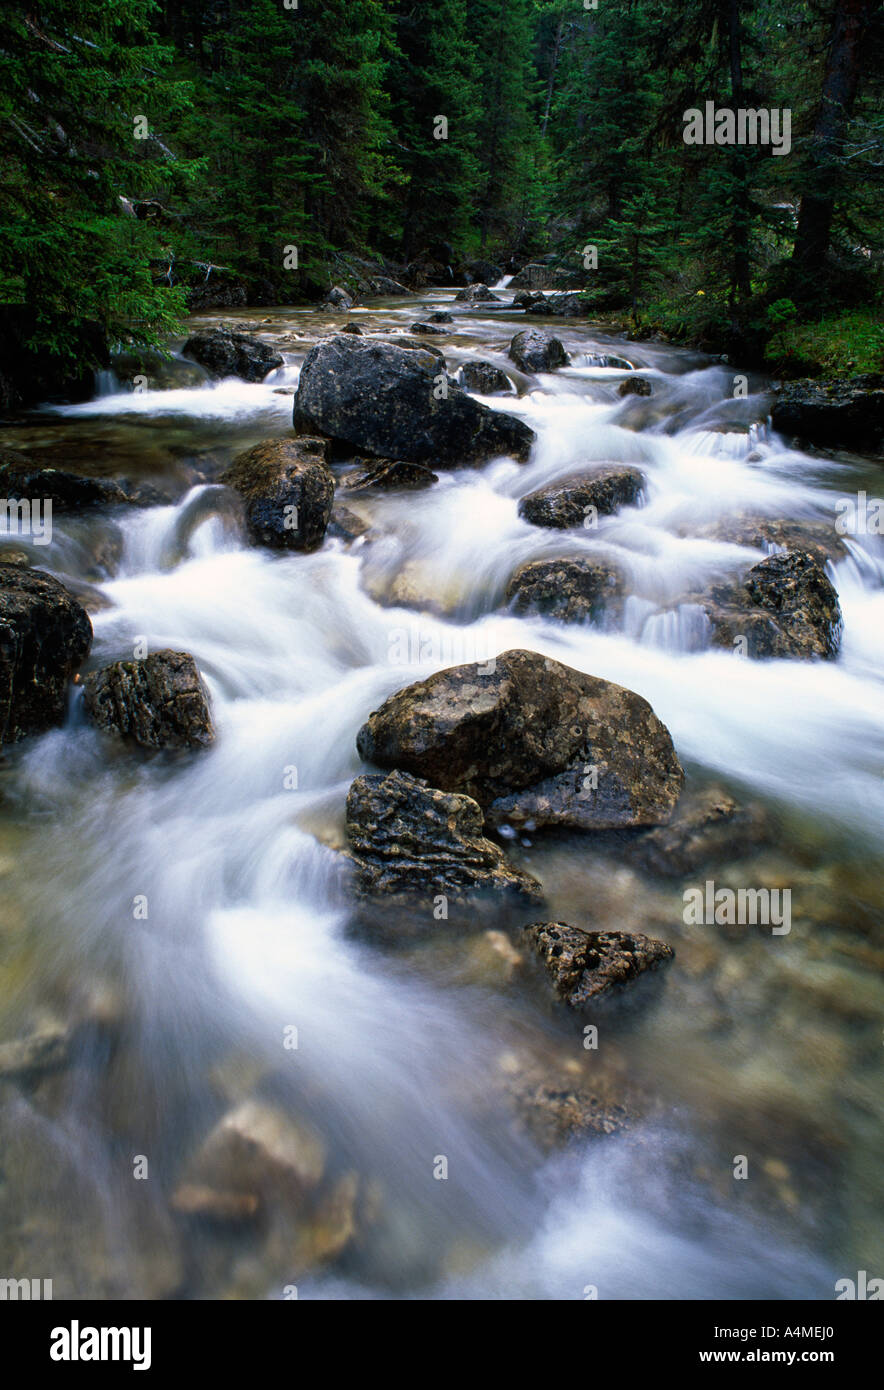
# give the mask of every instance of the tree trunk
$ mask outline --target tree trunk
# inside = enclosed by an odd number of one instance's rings
[[[835,205],[835,162],[840,155],[856,96],[863,64],[863,41],[872,8],[871,0],[836,0],[828,49],[821,99],[810,147],[807,187],[802,199],[792,260],[807,278],[822,273],[829,245]]]

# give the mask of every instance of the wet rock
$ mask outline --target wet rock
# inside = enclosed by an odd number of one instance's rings
[[[206,381],[206,372],[199,364],[183,360],[179,357],[165,357],[158,351],[143,349],[137,351],[128,351],[112,355],[111,369],[121,382],[132,383],[137,378],[143,379],[139,384],[153,390],[187,389],[202,386]]]
[[[495,295],[486,284],[471,284],[460,291],[455,295],[455,300],[468,303],[495,302],[501,302],[499,296]]]
[[[355,779],[347,797],[347,831],[355,873],[354,885],[358,895],[408,901],[419,900],[426,904],[428,925],[437,926],[432,911],[434,897],[444,894],[450,907],[464,907],[482,895],[494,895],[494,907],[503,896],[522,906],[539,903],[543,895],[535,879],[509,865],[500,847],[483,837],[483,812],[469,796],[443,792],[406,773],[396,771],[387,775],[368,774]]]
[[[326,533],[327,536],[350,542],[357,540],[370,530],[370,524],[342,505],[336,503],[332,509],[330,520]]]
[[[273,370],[284,365],[282,356],[255,336],[219,328],[194,334],[187,340],[182,351],[184,356],[190,357],[204,367],[211,377],[219,379],[234,375],[250,382],[260,382]]]
[[[296,439],[275,439],[266,441],[237,456],[220,480],[238,492],[244,501],[247,527],[253,543],[276,548],[313,551],[322,543],[331,512],[334,496],[334,476],[326,463],[328,448],[325,439],[303,437]]]
[[[504,453],[523,459],[528,455],[535,434],[519,420],[478,403],[447,377],[444,381],[444,392],[439,390],[440,365],[431,355],[380,342],[338,336],[315,346],[305,359],[294,404],[294,429],[323,435],[360,452],[443,468],[476,463]]]
[[[821,380],[806,379],[785,384],[777,389],[772,410],[772,427],[780,434],[799,438],[814,444],[874,452],[884,451],[884,375],[868,375],[849,379]]]
[[[483,285],[496,284],[503,278],[504,272],[499,265],[486,260],[479,259],[466,262],[466,269],[473,282]]]
[[[396,337],[392,345],[397,347],[404,348],[418,352],[424,355],[432,355],[436,362],[436,369],[437,375],[446,365],[446,360],[443,351],[437,344],[417,338],[402,335]]]
[[[768,814],[757,803],[743,807],[729,794],[720,788],[712,787],[682,797],[671,820],[667,825],[641,832],[618,843],[618,855],[649,873],[669,878],[678,878],[694,872],[713,862],[736,860],[770,842],[774,832]]]
[[[435,311],[427,316],[427,322],[432,323],[453,323],[454,319],[453,315],[446,311]]]
[[[0,1078],[26,1077],[38,1073],[64,1066],[68,1061],[70,1049],[70,1030],[60,1023],[40,1028],[22,1037],[0,1043]]]
[[[42,467],[22,454],[3,448],[0,452],[0,498],[8,500],[51,503],[53,509],[62,512],[73,512],[101,505],[123,504],[129,499],[118,483],[107,479],[87,477],[63,470]]]
[[[506,373],[492,364],[484,361],[466,362],[461,369],[461,380],[465,389],[482,395],[512,394],[512,384]]]
[[[207,695],[192,655],[166,650],[151,654],[139,660],[117,662],[87,676],[83,683],[84,708],[92,720],[100,729],[132,739],[142,747],[174,749],[206,747],[214,741],[214,729]]]
[[[487,822],[576,827],[585,830],[666,823],[675,807],[684,779],[668,732],[645,700],[628,690],[529,651],[510,651],[489,662],[445,669],[392,695],[359,731],[356,744],[362,757],[382,767],[396,768],[427,779],[431,785],[474,798],[484,808]]]
[[[361,336],[363,335],[363,330],[357,323],[348,323],[341,327],[340,332]]]
[[[805,550],[824,569],[829,559],[836,563],[848,554],[847,548],[830,523],[811,520],[782,520],[745,513],[723,517],[693,533],[699,536],[762,550],[775,546],[785,550]]]
[[[513,307],[522,309],[531,313],[549,313],[548,301],[543,293],[534,293],[522,289],[513,299]]]
[[[354,301],[352,297],[346,290],[339,286],[334,286],[329,291],[319,309],[325,311],[345,312],[353,307]]]
[[[645,378],[638,376],[633,376],[622,382],[618,389],[618,394],[621,398],[630,395],[634,395],[642,397],[650,397],[653,393],[651,383]]]
[[[358,472],[346,475],[341,484],[353,493],[370,488],[377,488],[389,491],[422,490],[439,481],[438,476],[425,466],[396,460],[374,459],[356,459],[360,467]]]
[[[663,942],[643,935],[618,932],[587,932],[558,922],[532,924],[523,928],[523,938],[541,961],[551,979],[556,996],[573,1009],[582,1010],[602,996],[632,982],[646,971],[655,969],[674,958],[674,950]]]
[[[545,301],[546,312],[558,317],[580,317],[586,315],[586,308],[579,294],[571,292],[551,294]]]
[[[60,583],[47,574],[17,565],[0,565],[0,745],[11,743],[63,723],[69,683],[89,653],[92,641],[92,625],[84,608]]]
[[[713,587],[710,596],[697,598],[711,623],[713,645],[738,650],[743,639],[746,655],[752,658],[834,659],[840,648],[842,617],[836,591],[823,571],[808,552],[796,550],[772,555],[752,568],[742,585],[722,585]]]
[[[418,321],[412,324],[410,330],[413,333],[427,335],[437,335],[446,336],[448,329],[434,323]]]
[[[173,1208],[184,1214],[223,1220],[239,1220],[256,1215],[265,1204],[278,1202],[298,1208],[319,1185],[325,1173],[326,1159],[324,1143],[311,1127],[270,1103],[252,1099],[239,1104],[219,1121],[186,1166],[172,1199]]]
[[[518,1125],[544,1150],[552,1151],[571,1142],[604,1137],[622,1130],[629,1124],[632,1109],[624,1102],[627,1086],[608,1074],[590,1077],[574,1058],[551,1057],[544,1065],[531,1057],[508,1051],[500,1058],[500,1070],[503,1076],[503,1092],[512,1105]]]
[[[506,596],[519,614],[539,614],[567,622],[598,620],[622,597],[624,590],[622,575],[615,566],[607,562],[586,557],[562,557],[549,560],[535,560],[520,566],[514,573],[507,586]]]
[[[527,373],[549,372],[567,364],[569,360],[568,355],[559,339],[539,329],[529,329],[515,335],[510,344],[509,355],[519,369]]]
[[[620,507],[637,504],[645,485],[645,475],[637,468],[625,465],[611,464],[569,475],[525,496],[519,504],[519,515],[530,524],[558,529],[568,529],[583,526],[593,507],[600,516],[614,514]]]

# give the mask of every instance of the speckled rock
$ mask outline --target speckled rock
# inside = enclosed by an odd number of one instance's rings
[[[297,432],[322,435],[353,452],[446,468],[479,463],[500,454],[526,459],[534,439],[533,431],[520,420],[483,406],[447,376],[442,391],[438,377],[445,372],[433,354],[378,341],[338,336],[315,345],[304,362],[295,399],[293,421]]]
[[[504,371],[491,363],[483,361],[465,362],[461,369],[461,379],[464,387],[469,391],[484,395],[512,394],[512,383]]]
[[[254,336],[220,328],[194,334],[187,341],[182,350],[183,355],[196,361],[215,379],[236,376],[250,382],[260,382],[273,370],[283,365],[283,357],[271,347]]]
[[[539,958],[551,978],[556,996],[571,1008],[582,1009],[608,993],[632,982],[646,971],[655,969],[674,958],[673,949],[661,941],[641,935],[618,932],[586,932],[563,923],[533,923],[523,928],[523,938]]]
[[[529,329],[516,334],[511,341],[508,354],[519,369],[527,373],[549,372],[567,364],[569,360],[567,352],[559,339],[542,330],[536,329]]]
[[[302,437],[294,440],[278,439],[268,440],[239,455],[222,476],[221,481],[236,490],[243,499],[248,530],[253,542],[273,548],[312,551],[322,543],[331,513],[335,489],[334,477],[326,462],[328,446],[325,439]]]
[[[143,747],[172,749],[206,747],[214,741],[214,729],[207,695],[192,655],[166,650],[151,654],[139,660],[117,662],[87,676],[83,683],[84,707],[92,720],[100,729],[130,738]]]
[[[92,627],[87,612],[66,588],[48,574],[19,565],[1,564],[0,569],[0,745],[14,742],[60,724],[64,719],[69,682],[89,653],[92,641]]]
[[[354,885],[359,895],[421,900],[429,905],[436,894],[444,894],[452,905],[465,903],[481,894],[511,897],[524,906],[541,902],[542,894],[537,881],[508,864],[501,848],[484,837],[481,808],[467,796],[441,791],[406,773],[360,775],[352,784],[347,799],[347,831],[355,872]],[[428,922],[437,925],[428,911]]]
[[[518,614],[537,614],[567,622],[598,620],[614,607],[622,597],[624,589],[622,576],[615,566],[607,562],[580,556],[531,561],[517,568],[507,585],[506,596]]]
[[[584,674],[534,652],[517,650],[504,653],[492,663],[465,665],[444,670],[391,696],[360,730],[356,743],[363,758],[380,766],[408,771],[447,791],[460,792],[478,801],[491,825],[533,823],[538,826],[569,826],[586,830],[666,823],[677,801],[684,779],[668,731],[642,697],[610,682]]]
[[[637,504],[645,485],[645,475],[637,468],[626,465],[609,464],[572,474],[523,497],[517,510],[522,518],[534,525],[559,529],[582,527],[592,507],[600,515],[613,515],[621,506]]]
[[[713,587],[711,595],[698,599],[712,625],[712,645],[737,650],[741,638],[746,645],[745,655],[754,658],[834,659],[839,650],[842,630],[842,616],[836,590],[809,552],[796,550],[772,555],[751,569],[742,585]]]

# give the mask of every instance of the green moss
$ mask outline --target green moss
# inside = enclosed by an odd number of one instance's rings
[[[772,336],[765,350],[765,364],[773,373],[788,377],[813,376],[848,377],[884,371],[884,315],[877,309],[855,309],[808,324],[787,324]]]

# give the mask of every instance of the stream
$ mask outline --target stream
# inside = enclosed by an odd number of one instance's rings
[[[25,1083],[0,1079],[0,1272],[52,1278],[57,1298],[298,1298],[561,1299],[832,1299],[837,1278],[882,1274],[881,1077],[884,771],[884,545],[879,535],[849,536],[830,571],[845,616],[842,649],[836,662],[752,661],[709,647],[686,594],[738,576],[765,554],[708,533],[737,512],[833,527],[838,499],[880,492],[880,465],[850,454],[797,452],[769,430],[767,382],[749,374],[747,396],[734,396],[735,367],[658,342],[632,342],[573,320],[535,320],[562,339],[572,363],[553,374],[522,378],[505,356],[510,337],[527,323],[500,286],[501,305],[460,307],[450,289],[376,302],[349,315],[367,333],[394,334],[439,308],[456,313],[441,346],[451,372],[477,356],[509,370],[522,393],[479,399],[526,420],[538,437],[529,460],[447,472],[427,491],[340,496],[368,529],[353,543],[331,537],[312,555],[254,549],[218,476],[240,450],[290,430],[293,392],[306,351],[345,317],[289,307],[197,315],[194,327],[222,322],[257,333],[286,359],[262,384],[199,381],[138,393],[104,373],[90,403],[43,409],[4,431],[5,444],[47,462],[153,485],[157,505],[54,519],[52,542],[31,554],[87,604],[96,635],[89,667],[168,647],[193,653],[211,695],[218,740],[201,755],[138,757],[88,726],[75,689],[65,727],[10,749],[0,767],[0,1041],[56,1026],[68,1036],[66,1064]],[[596,930],[637,930],[671,943],[677,955],[649,1006],[613,1013],[594,1051],[585,1047],[582,1022],[551,1008],[541,980],[494,935],[430,933],[393,951],[354,935],[341,879],[346,789],[361,770],[355,733],[390,693],[443,667],[487,658],[525,647],[639,692],[669,728],[691,788],[714,785],[766,811],[777,830],[762,847],[694,878],[792,889],[791,932],[685,926],[681,880],[651,877],[580,835],[521,836],[506,846],[513,861],[543,883],[552,919]],[[174,1199],[190,1157],[228,1110],[257,1096],[313,1129],[325,1154],[321,1196],[293,1226],[282,1211],[256,1223],[193,1219]],[[506,581],[525,560],[593,552],[617,562],[629,581],[621,621],[602,626],[517,616],[506,608]],[[541,530],[517,516],[519,498],[593,460],[637,464],[648,477],[646,498],[584,532]],[[506,1087],[526,1075],[622,1102],[629,1124],[556,1150],[514,1123]],[[651,399],[617,395],[627,370],[598,364],[604,354],[624,358],[654,385]],[[733,1176],[738,1155],[748,1158],[748,1180]]]

